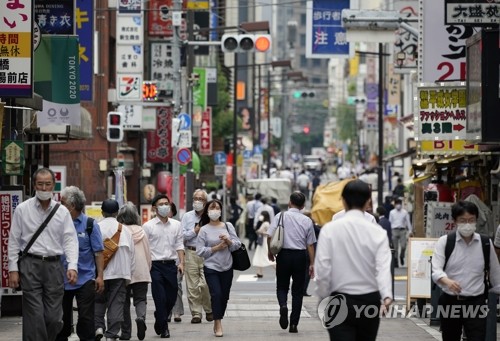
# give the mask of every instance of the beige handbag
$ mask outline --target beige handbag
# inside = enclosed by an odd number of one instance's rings
[[[272,237],[271,236],[270,246],[270,250],[272,254],[276,255],[280,252],[283,247],[284,235],[284,231],[283,220],[284,212],[282,212],[278,221],[277,227]]]

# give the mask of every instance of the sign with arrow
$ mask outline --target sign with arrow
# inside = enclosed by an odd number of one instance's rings
[[[419,86],[415,106],[418,111],[416,114],[418,122],[417,136],[419,141],[431,141],[466,140],[466,109],[467,105],[466,88],[465,83],[449,83],[442,86],[434,84]]]

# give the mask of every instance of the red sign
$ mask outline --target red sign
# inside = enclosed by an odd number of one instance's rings
[[[173,7],[173,0],[150,0],[148,15],[148,31],[149,35],[154,36],[158,36],[171,37],[173,34],[172,13]],[[186,32],[186,20],[182,19],[181,31]],[[184,0],[183,3],[183,10],[187,9],[186,8],[186,1]],[[181,37],[181,39],[185,38],[187,37]]]
[[[171,107],[160,107],[156,109],[157,129],[154,131],[147,132],[147,162],[156,163],[168,163],[172,162],[172,149],[171,140],[172,120],[173,116]]]
[[[9,237],[13,216],[15,209],[22,201],[22,187],[14,187],[16,188],[7,189],[0,191],[0,256],[2,267],[2,275],[0,288],[8,288],[8,278],[9,274],[8,267],[8,245]]]
[[[200,155],[212,155],[212,108],[208,106],[202,114],[201,124],[200,129]]]
[[[176,155],[177,162],[181,165],[186,165],[190,162],[191,162],[192,157],[191,156],[191,151],[187,148],[183,148],[179,149]]]

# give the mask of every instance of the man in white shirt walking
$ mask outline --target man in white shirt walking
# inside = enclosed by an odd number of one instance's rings
[[[392,237],[395,253],[396,259],[399,259],[400,266],[404,266],[405,255],[408,235],[408,233],[410,237],[413,236],[412,227],[410,219],[409,214],[402,206],[402,199],[395,199],[395,208],[389,212],[389,220],[391,224],[392,232]],[[395,264],[397,265],[397,261]]]
[[[447,261],[445,253],[448,235],[444,235],[437,241],[432,259],[432,280],[442,288],[443,292],[439,299],[438,313],[440,318],[443,341],[460,341],[463,328],[468,341],[484,341],[486,336],[487,297],[488,289],[485,285],[485,271],[488,271],[489,281],[492,287],[490,291],[500,294],[500,266],[492,244],[489,238],[489,252],[483,253],[483,244],[481,236],[476,231],[476,223],[479,213],[477,206],[473,202],[460,201],[452,206],[452,217],[457,226],[457,231],[450,236],[456,241],[453,249]],[[489,270],[485,264],[485,256],[489,258]]]
[[[131,234],[128,229],[119,224],[116,218],[119,210],[119,206],[118,202],[112,199],[107,199],[101,204],[101,209],[104,219],[99,222],[99,227],[101,231],[102,239],[111,238],[121,228],[118,245],[118,249],[114,254],[107,265],[104,270],[104,280],[105,286],[104,293],[96,295],[95,312],[96,340],[100,340],[104,335],[108,341],[118,339],[121,325],[124,320],[123,312],[126,293],[126,286],[130,282],[132,273],[135,267],[135,249],[133,240]],[[105,323],[105,315],[107,319],[107,323]]]
[[[383,309],[387,309],[392,300],[391,253],[387,239],[387,233],[383,228],[366,220],[364,216],[364,209],[371,195],[369,185],[360,180],[353,180],[344,187],[342,194],[343,203],[347,212],[342,218],[328,223],[323,226],[320,233],[316,251],[315,266],[317,293],[321,301],[326,298],[329,302],[324,309],[324,325],[328,330],[331,340],[358,340],[369,341],[376,340],[380,319],[378,311],[382,303]],[[331,309],[334,303],[340,303],[337,309]],[[362,305],[371,309],[361,309]]]
[[[43,341],[54,340],[63,326],[63,309],[62,304],[64,292],[64,282],[63,273],[67,277],[68,283],[74,285],[77,281],[77,267],[79,255],[77,234],[70,213],[66,207],[60,206],[39,236],[18,264],[19,253],[25,250],[29,242],[40,226],[57,204],[52,198],[55,182],[55,176],[52,170],[45,168],[39,168],[33,175],[33,185],[36,192],[35,196],[23,202],[16,207],[13,215],[8,244],[9,287],[16,290],[21,283],[23,292],[22,308],[23,314],[23,341]],[[64,253],[68,264],[66,273],[60,258]]]

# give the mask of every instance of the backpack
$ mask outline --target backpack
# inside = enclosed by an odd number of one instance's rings
[[[480,234],[483,253],[485,267],[484,268],[485,295],[488,295],[488,290],[491,286],[489,281],[490,259],[490,239],[488,236]],[[445,260],[443,268],[443,271],[445,271],[446,266],[451,255],[454,249],[456,241],[456,232],[451,232],[453,233],[448,234],[445,248]]]

